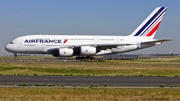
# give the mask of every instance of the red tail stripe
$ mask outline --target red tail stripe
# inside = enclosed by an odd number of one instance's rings
[[[157,31],[158,28],[161,22],[161,21],[148,33],[146,36],[150,36],[153,35],[154,32]]]

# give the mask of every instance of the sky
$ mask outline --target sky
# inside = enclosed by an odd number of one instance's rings
[[[161,54],[180,53],[180,5],[180,0],[0,0],[0,55],[11,55],[11,53],[6,52],[4,48],[6,44],[14,39],[14,38],[25,35],[39,34],[52,35],[106,35],[123,36],[131,34],[135,29],[155,8],[160,6],[164,6],[168,7],[167,11],[159,28],[156,34],[155,39],[171,38],[175,41],[166,42],[161,45],[132,52],[128,52],[131,54]]]

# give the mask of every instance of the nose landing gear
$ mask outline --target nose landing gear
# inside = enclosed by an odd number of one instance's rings
[[[18,58],[17,54],[14,54],[14,59],[18,59]]]

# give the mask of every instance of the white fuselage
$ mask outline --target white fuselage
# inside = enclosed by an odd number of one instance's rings
[[[91,55],[97,55],[112,54],[119,53],[136,50],[139,49],[152,46],[153,45],[148,45],[143,47],[139,45],[141,42],[150,41],[153,39],[141,38],[134,37],[128,36],[90,36],[72,35],[31,35],[27,35],[29,36],[25,36],[19,37],[15,39],[6,46],[6,50],[13,53],[19,53],[38,54],[54,54],[49,52],[46,50],[57,48],[57,49],[64,48],[72,48],[75,46],[92,46],[96,47],[98,45],[111,45],[118,45],[117,47],[106,49],[98,51],[94,54]],[[77,54],[80,55],[82,54]]]

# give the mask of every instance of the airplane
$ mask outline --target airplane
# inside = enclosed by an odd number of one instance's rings
[[[92,56],[104,55],[122,53],[137,50],[146,48],[162,44],[164,42],[168,41],[172,41],[172,39],[154,39],[154,37],[162,20],[167,9],[167,7],[157,7],[130,35],[124,36],[103,36],[93,35],[95,36],[89,35],[28,35],[19,37],[10,42],[5,46],[5,50],[14,54],[15,54],[15,59],[18,59],[17,55],[18,53],[23,54],[50,54],[56,57],[64,57],[77,56],[76,59],[96,59]]]

